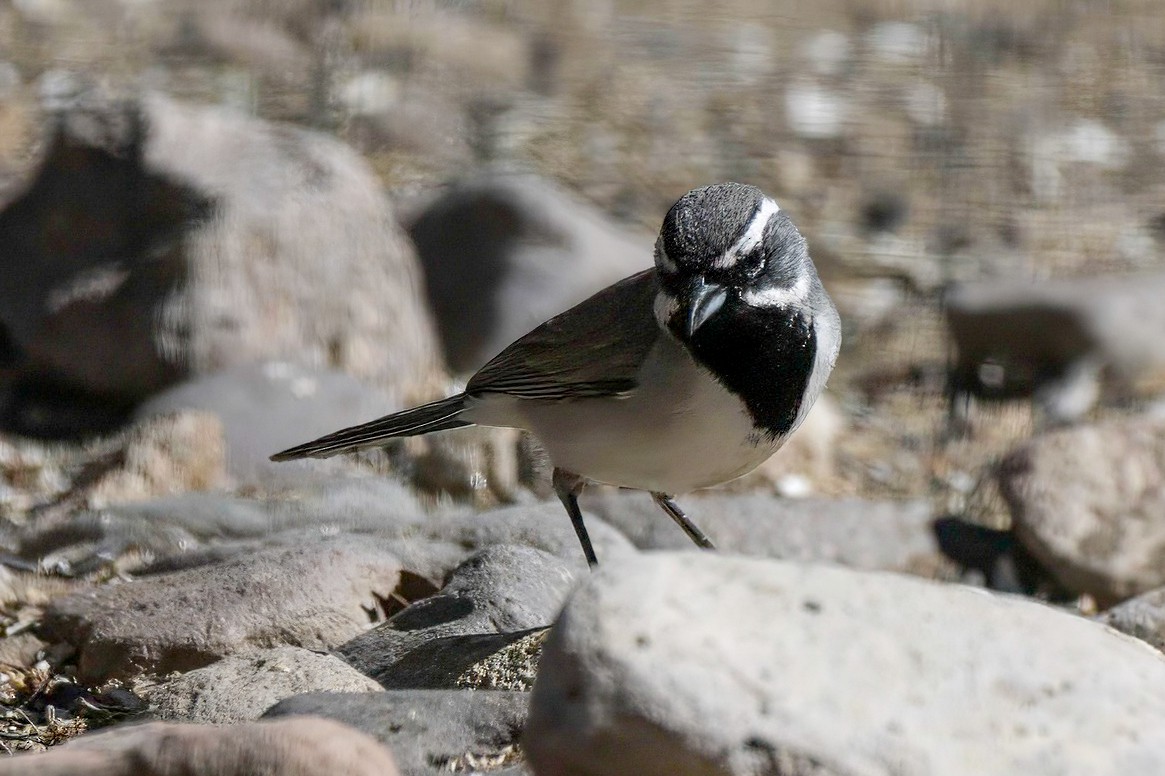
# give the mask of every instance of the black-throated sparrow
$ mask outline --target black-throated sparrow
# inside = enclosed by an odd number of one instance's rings
[[[463,393],[337,432],[274,455],[273,460],[329,456],[381,443],[388,438],[416,435],[473,424],[525,428],[540,438],[554,466],[553,485],[569,514],[590,565],[597,563],[576,498],[589,481],[648,491],[699,547],[712,548],[712,543],[672,500],[673,495],[725,482],[749,472],[774,453],[801,422],[824,387],[840,346],[840,321],[834,305],[821,284],[801,234],[775,203],[755,187],[727,182],[687,192],[666,214],[655,249],[655,266],[608,287],[517,340],[472,376]]]

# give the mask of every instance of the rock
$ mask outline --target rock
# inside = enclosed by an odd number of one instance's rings
[[[1160,562],[1165,552],[1165,419],[1134,418],[1101,425],[1073,428],[1037,437],[1009,454],[999,465],[997,475],[1002,494],[1011,512],[1014,532],[1023,545],[1069,590],[1094,596],[1103,607],[1165,584],[1165,569]]]
[[[743,22],[724,34],[724,45],[727,50],[727,69],[740,84],[756,87],[774,71],[775,60],[771,32],[765,25],[754,22]],[[713,83],[723,83],[719,79],[724,76],[718,74],[709,79]]]
[[[1072,175],[1066,174],[1069,167],[1094,167],[1102,171],[1116,171],[1124,167],[1133,156],[1130,143],[1099,120],[1079,118],[1067,122],[1063,116],[1052,129],[1037,130],[1028,142],[1032,192],[1038,201],[1048,203],[1058,201],[1077,179]]]
[[[865,42],[876,59],[888,64],[901,64],[906,65],[915,64],[924,58],[932,45],[923,26],[906,22],[887,21],[876,24],[865,37]]]
[[[344,85],[340,97],[352,112],[349,136],[356,147],[368,156],[391,150],[427,170],[466,169],[475,163],[472,137],[474,128],[462,104],[437,90],[397,77],[394,84],[387,82],[375,72],[357,75],[355,80]]]
[[[830,282],[829,291],[848,326],[853,326],[858,332],[886,331],[888,327],[902,327],[906,324],[901,319],[902,310],[909,309],[910,301],[903,285],[899,280],[891,278],[858,278],[846,277]]]
[[[420,536],[399,535],[399,528],[394,527],[390,530],[373,530],[368,533],[385,545],[400,561],[402,568],[411,575],[414,581],[423,580],[420,584],[429,592],[435,592],[442,580],[463,560],[471,553],[472,549],[456,542],[430,539]],[[281,541],[295,542],[296,532],[291,532],[273,537]],[[394,536],[382,537],[386,533],[398,534]]]
[[[474,689],[528,691],[532,690],[543,645],[550,629],[534,630],[469,666],[456,679],[456,686]]]
[[[464,550],[463,559],[474,552],[497,544],[513,544],[536,548],[566,561],[576,573],[587,570],[586,561],[568,516],[557,501],[511,506],[480,513],[462,513],[436,517],[403,530],[388,525],[378,533],[389,537],[404,536],[415,540],[434,541],[460,546]],[[586,516],[586,525],[598,558],[602,562],[634,553],[634,547],[621,532],[593,514]]]
[[[425,10],[374,6],[359,6],[350,10],[353,29],[361,46],[374,50],[401,50],[401,55],[410,57],[409,72],[430,76],[444,74],[452,81],[437,89],[430,87],[427,91],[481,99],[487,94],[498,100],[497,92],[521,88],[530,76],[530,30],[481,16],[460,0],[428,2]]]
[[[519,545],[543,551],[564,561],[576,574],[587,569],[586,562],[569,519],[558,501],[509,506],[480,512],[451,511],[411,520],[390,517],[353,530],[372,534],[382,539],[402,561],[404,567],[418,572],[431,579],[443,579],[459,564],[476,552],[497,545]],[[634,552],[634,548],[624,535],[594,515],[587,517],[588,530],[600,560],[624,556]],[[331,509],[326,507],[321,509],[323,515],[331,514]]]
[[[452,687],[470,667],[534,630],[550,626],[576,579],[568,564],[546,552],[529,547],[502,545],[480,551],[461,564],[438,594],[415,602],[376,628],[359,635],[337,649],[337,653],[357,669],[391,689]]]
[[[965,584],[979,585],[995,591],[1035,596],[1047,601],[1073,602],[1078,596],[1059,585],[1017,539],[1011,530],[990,528],[963,518],[946,516],[934,520],[934,533],[944,555],[960,567],[959,581]]]
[[[27,528],[19,538],[19,555],[62,574],[83,575],[112,564],[125,573],[150,574],[196,567],[266,548],[313,545],[322,538],[343,534],[363,534],[398,558],[403,569],[438,582],[475,551],[497,544],[519,544],[543,550],[566,561],[577,573],[587,567],[569,520],[557,501],[517,506],[477,513],[461,511],[426,515],[417,498],[398,482],[387,478],[365,476],[330,479],[312,484],[277,499],[255,500],[215,494],[192,494],[76,512],[47,527]],[[601,559],[634,551],[626,537],[593,515],[587,525]]]
[[[192,491],[210,490],[228,485],[226,466],[227,453],[223,440],[224,427],[213,415],[197,412],[173,412],[156,416],[130,430],[124,447],[118,456],[119,465],[96,482],[89,493],[88,502],[94,507],[110,503],[132,501]]]
[[[305,41],[299,40],[291,28],[324,23],[321,13],[314,13],[310,3],[295,2],[278,9],[267,7],[263,8],[230,2],[226,2],[206,2],[191,6],[164,3],[136,13],[159,17],[149,20],[160,26],[170,22],[175,27],[171,55],[178,49],[184,54],[204,57],[220,62],[231,62],[258,78],[270,79],[288,89],[308,89],[315,58]],[[293,8],[302,15],[294,20],[278,17],[294,13]]]
[[[355,692],[373,692],[382,690],[379,684],[353,669],[337,657],[296,647],[279,647],[248,654],[226,657],[203,668],[196,669],[151,690],[147,697],[152,711],[162,720],[218,724],[256,720],[275,703],[292,696],[316,691]]]
[[[242,486],[278,489],[332,477],[355,466],[351,455],[322,460],[270,462],[270,454],[343,427],[354,425],[391,412],[394,408],[387,394],[340,372],[308,368],[284,361],[243,366],[181,383],[162,392],[140,406],[135,416],[145,418],[181,410],[197,410],[218,416],[224,429],[229,473]]]
[[[137,572],[155,556],[194,555],[205,549],[204,536],[217,534],[221,524],[231,525],[235,521],[260,524],[266,520],[266,511],[255,502],[211,493],[190,493],[153,500],[114,505],[101,509],[79,511],[46,528],[34,524],[26,529],[20,537],[18,553],[38,566],[65,575],[84,575],[115,562],[129,553],[138,553],[138,562],[125,570]],[[204,524],[213,525],[208,531]]]
[[[522,742],[537,774],[871,774],[1094,774],[1157,773],[1165,767],[1165,660],[1141,644],[1087,620],[1032,602],[890,574],[692,552],[646,556],[602,569],[579,586],[546,643]]]
[[[1165,588],[1157,588],[1125,601],[1102,614],[1098,619],[1110,627],[1146,642],[1158,650],[1165,652]]]
[[[520,476],[519,447],[524,433],[516,429],[476,426],[457,429],[455,433],[429,435],[404,439],[393,460],[395,470],[407,475],[414,488],[439,499],[468,503],[481,510],[520,500],[524,493]]]
[[[1054,421],[1076,420],[1091,408],[1102,394],[1114,400],[1161,390],[1165,376],[1165,346],[1158,333],[1165,325],[1165,308],[1159,302],[1165,292],[1165,273],[1045,280],[1035,284],[1011,280],[961,284],[948,293],[945,302],[948,329],[958,352],[950,377],[953,393],[997,400],[1033,395]]]
[[[784,499],[762,494],[727,495],[710,492],[690,495],[679,502],[693,521],[702,528],[720,551],[781,559],[834,563],[859,569],[909,571],[931,576],[943,563],[933,528],[931,505],[922,501],[897,502],[887,501],[807,499]],[[596,489],[585,492],[581,500],[584,507],[620,530],[640,549],[688,549],[695,546],[646,493]]]
[[[338,88],[337,97],[349,114],[355,119],[388,113],[398,107],[404,87],[400,78],[383,69],[370,69],[358,73],[348,79]]]
[[[315,693],[289,698],[271,708],[264,718],[282,718],[291,715],[312,715],[336,720],[370,735],[391,748],[402,772],[411,776],[466,771],[489,770],[518,759],[517,744],[526,715],[529,694],[503,691],[444,690],[406,690],[377,693]]]
[[[13,635],[5,636],[0,642],[0,665],[11,667],[28,667],[36,663],[49,645],[37,638],[32,633],[20,633]]]
[[[251,776],[259,773],[286,776],[396,776],[398,772],[389,751],[364,734],[327,719],[297,718],[219,727],[205,725],[158,723],[120,727],[83,737],[43,754],[28,754],[0,760],[0,775],[72,776],[81,772],[93,776],[182,776],[190,774],[213,774],[217,776]]]
[[[15,518],[59,497],[68,490],[73,479],[68,469],[68,463],[55,453],[55,448],[37,441],[0,435],[0,509]]]
[[[852,46],[847,36],[843,33],[833,30],[815,31],[806,37],[800,45],[800,53],[807,61],[812,71],[821,76],[832,76],[841,74],[848,65],[852,55]]]
[[[153,500],[110,505],[101,509],[76,512],[46,529],[33,525],[20,536],[19,555],[60,573],[85,574],[116,560],[122,570],[137,574],[171,571],[222,560],[236,553],[266,546],[287,546],[342,532],[372,532],[391,522],[410,523],[422,520],[423,508],[403,485],[384,477],[352,477],[327,480],[306,486],[293,497],[279,500],[255,500],[214,493],[192,492]],[[394,543],[411,558],[420,554],[410,541]],[[461,550],[452,561],[435,566],[448,571],[465,554]],[[418,559],[417,568],[428,571],[434,562]],[[128,553],[135,553],[137,558],[121,560]]]
[[[920,78],[907,87],[903,96],[904,107],[907,114],[915,123],[924,127],[941,127],[947,118],[949,102],[944,91],[937,86]]]
[[[379,67],[357,73],[340,86],[338,97],[351,114],[344,134],[370,155],[393,155],[395,171],[403,164],[426,171],[420,179],[433,179],[433,173],[470,169],[496,156],[491,121],[521,96],[519,91],[527,79],[553,79],[553,67],[534,60],[537,32],[488,19],[459,3],[430,3],[426,9],[385,6],[351,6],[344,10],[344,27],[352,31],[356,47],[367,53],[378,52],[366,61]],[[398,60],[409,62],[403,71]]]
[[[337,477],[312,484],[277,499],[255,500],[210,493],[195,493],[75,512],[46,527],[34,525],[19,533],[18,555],[61,574],[84,575],[108,566],[136,575],[161,573],[207,565],[261,549],[307,545],[337,534],[366,535],[399,559],[402,568],[427,579],[440,581],[475,551],[497,544],[519,544],[538,548],[564,559],[576,572],[587,568],[568,518],[556,502],[511,507],[479,513],[445,512],[427,516],[415,496],[398,482],[381,476]],[[588,523],[598,553],[603,558],[633,551],[626,538],[593,515]]]
[[[112,443],[108,450],[94,455],[83,475],[75,477],[72,490],[61,498],[54,511],[81,506],[99,508],[111,503],[140,501],[164,496],[225,487],[230,483],[226,469],[226,456],[222,423],[212,414],[193,411],[160,414],[130,428]]]
[[[408,477],[412,485],[423,492],[469,502],[481,508],[514,499],[517,488],[517,430],[483,427],[460,429],[457,433],[386,441],[387,458],[376,454],[281,462],[269,461],[270,454],[334,430],[375,419],[394,410],[391,400],[383,391],[339,372],[313,369],[283,361],[240,367],[176,385],[144,403],[134,414],[140,419],[177,410],[195,409],[210,412],[221,418],[225,430],[229,472],[241,486],[269,490],[294,489],[347,472],[392,470]]]
[[[123,678],[146,672],[186,671],[205,666],[222,657],[254,649],[286,645],[325,650],[346,642],[365,629],[377,610],[376,596],[385,600],[398,585],[400,562],[370,537],[339,536],[296,547],[268,549],[214,565],[178,571],[117,585],[108,585],[53,601],[46,609],[38,634],[47,640],[68,642],[80,651],[79,673],[88,680]]]
[[[487,173],[455,184],[416,213],[408,227],[424,270],[430,305],[436,317],[448,365],[459,374],[473,371],[520,336],[602,288],[652,264],[651,241],[629,234],[602,214],[540,178]]]
[[[852,108],[846,97],[819,84],[809,81],[793,81],[787,86],[784,103],[786,122],[793,133],[802,138],[815,140],[840,138],[844,133]]]
[[[897,191],[887,190],[879,190],[869,194],[862,206],[859,215],[859,224],[863,232],[871,235],[883,232],[897,232],[908,219],[910,206],[907,198]]]
[[[265,360],[289,359],[318,368],[326,366],[378,383],[397,405],[431,392],[439,376],[437,346],[420,294],[420,273],[372,172],[355,153],[330,137],[213,108],[185,105],[156,94],[122,101],[78,87],[73,95],[62,89],[48,107],[54,121],[33,181],[0,214],[0,339],[10,344],[15,364],[3,376],[27,398],[72,391],[118,407],[131,405],[184,378]],[[36,426],[38,416],[9,406],[10,418]]]
[[[970,247],[956,257],[963,263],[948,269],[920,236],[907,228],[898,233],[885,231],[869,233],[860,224],[836,220],[821,228],[820,236],[813,243],[819,266],[828,267],[842,289],[853,295],[855,286],[882,297],[889,297],[891,289],[904,299],[903,305],[909,310],[914,291],[927,296],[937,295],[951,282],[953,272],[956,279],[981,274],[985,265],[990,266],[979,250],[972,251]],[[838,302],[845,304],[847,314],[856,301],[859,312],[862,301],[843,298]],[[866,330],[877,329],[877,320],[855,321]],[[896,285],[880,284],[871,288],[870,280],[891,280]],[[890,321],[901,326],[907,325],[898,316]],[[831,294],[835,282],[830,280]],[[849,319],[843,316],[843,320],[849,325]]]
[[[332,531],[340,528],[370,531],[392,525],[406,525],[425,521],[425,510],[414,493],[400,481],[385,476],[363,476],[359,477],[339,477],[300,487],[284,500],[266,502],[282,527],[323,526]]]
[[[450,689],[460,687],[496,686],[506,689],[528,690],[533,683],[532,675],[527,678],[529,663],[536,663],[538,652],[531,660],[514,659],[529,649],[529,640],[544,632],[546,627],[514,631],[477,633],[454,633],[417,644],[414,650],[403,655],[394,663],[379,660],[375,644],[366,644],[354,658],[369,661],[358,668],[371,674],[385,689]]]

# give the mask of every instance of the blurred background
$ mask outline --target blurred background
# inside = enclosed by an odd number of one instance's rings
[[[441,393],[538,321],[650,262],[650,244],[667,207],[690,187],[730,179],[756,184],[776,198],[802,230],[845,323],[845,346],[823,406],[789,450],[740,487],[803,495],[926,499],[937,515],[1005,531],[1012,519],[995,479],[997,461],[1038,431],[1151,411],[1165,368],[1165,178],[1165,7],[1154,0],[810,0],[454,2],[406,0],[0,0],[0,404],[7,450],[4,500],[12,520],[66,491],[85,456],[45,442],[113,434],[177,384],[272,358],[346,374],[382,389],[387,403],[352,404],[356,421]],[[223,415],[228,445],[250,446],[252,458],[333,428],[340,416],[278,415],[271,434],[230,439],[256,412]],[[412,460],[411,466],[451,488],[448,477]],[[269,367],[256,381],[292,378]]]

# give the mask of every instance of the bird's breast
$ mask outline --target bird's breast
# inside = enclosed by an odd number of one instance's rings
[[[748,407],[704,368],[674,339],[662,336],[641,367],[637,388],[621,398],[598,398],[559,402],[517,401],[488,408],[495,423],[503,415],[512,418],[498,425],[514,425],[529,429],[539,438],[555,465],[601,483],[676,494],[721,483],[746,474],[770,456],[784,439],[757,434]],[[490,422],[484,407],[474,413],[475,422]]]

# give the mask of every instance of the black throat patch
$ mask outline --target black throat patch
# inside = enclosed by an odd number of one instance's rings
[[[693,357],[745,404],[759,432],[756,442],[773,441],[791,431],[801,407],[805,391],[815,363],[817,343],[811,319],[804,313],[791,308],[757,308],[730,300],[723,310],[698,329],[688,344]]]

